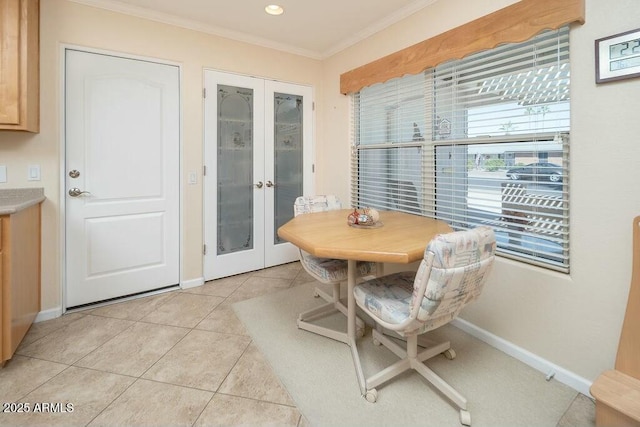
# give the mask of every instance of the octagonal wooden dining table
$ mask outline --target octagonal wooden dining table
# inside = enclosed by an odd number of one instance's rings
[[[355,227],[348,225],[347,218],[353,209],[344,209],[298,215],[278,229],[278,236],[290,242],[305,251],[317,257],[343,259],[348,261],[347,331],[345,341],[350,347],[362,396],[366,393],[365,381],[356,344],[356,305],[353,292],[356,282],[356,261],[369,261],[378,263],[377,276],[383,275],[383,263],[408,264],[423,259],[425,249],[430,240],[438,234],[448,233],[453,230],[446,222],[418,215],[392,211],[381,211],[379,221],[375,226]]]

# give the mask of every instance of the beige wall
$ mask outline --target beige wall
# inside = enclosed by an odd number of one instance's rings
[[[640,157],[640,123],[635,116],[640,94],[640,79],[595,86],[593,39],[639,27],[640,3],[636,0],[587,1],[587,22],[571,32],[572,90],[571,191],[571,275],[564,275],[500,259],[480,301],[466,310],[463,317],[484,329],[589,380],[613,365],[630,279],[631,219],[640,212],[640,194],[633,185],[640,181],[640,168],[635,164]],[[348,201],[349,189],[349,98],[339,94],[339,74],[515,2],[515,0],[486,0],[480,3],[463,0],[440,1],[380,33],[322,62],[96,9],[61,0],[43,0],[42,5],[41,134],[35,135],[7,132],[0,133],[0,163],[8,166],[9,182],[0,187],[44,186],[48,199],[43,208],[43,311],[60,306],[60,220],[59,198],[61,149],[60,130],[61,42],[167,59],[182,64],[183,124],[183,182],[189,171],[199,171],[202,164],[202,69],[207,67],[314,85],[316,96],[316,192],[333,192]],[[183,246],[184,250],[183,281],[202,277],[202,191],[200,175],[198,185],[183,185],[184,211]],[[42,165],[42,182],[26,182],[26,166],[33,163]]]
[[[572,95],[571,176],[571,275],[563,275],[500,258],[480,301],[465,310],[462,317],[480,327],[588,380],[593,380],[603,370],[613,366],[630,281],[631,253],[631,224],[634,216],[640,214],[640,194],[634,186],[640,181],[640,142],[640,121],[636,118],[640,97],[640,78],[596,86],[594,72],[594,39],[637,28],[640,4],[637,0],[586,0],[586,23],[573,29],[571,33]],[[318,121],[323,125],[324,145],[318,153],[319,172],[317,186],[319,191],[336,193],[346,199],[348,195],[349,98],[339,95],[339,74],[515,2],[506,0],[471,2],[464,0],[449,0],[438,2],[398,24],[323,62],[324,110]]]
[[[56,309],[61,306],[61,237],[60,174],[63,149],[60,126],[61,110],[61,45],[68,44],[158,58],[178,63],[182,66],[182,181],[186,184],[189,171],[198,171],[198,185],[181,185],[184,207],[182,213],[184,226],[182,232],[183,262],[181,276],[183,281],[202,278],[202,208],[203,120],[202,86],[204,68],[218,69],[290,82],[313,85],[317,96],[321,93],[321,65],[319,61],[150,21],[127,16],[62,0],[42,0],[41,5],[41,132],[36,135],[14,132],[0,132],[0,163],[8,166],[8,183],[0,184],[0,188],[44,187],[47,199],[43,206],[42,267],[42,310]],[[27,164],[41,164],[42,182],[26,181]]]

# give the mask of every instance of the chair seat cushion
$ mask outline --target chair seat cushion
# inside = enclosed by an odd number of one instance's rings
[[[348,277],[348,262],[345,260],[316,257],[307,253],[303,253],[301,259],[303,265],[307,272],[323,283],[329,283],[346,281]],[[375,274],[375,263],[369,262],[361,262],[357,262],[358,276],[360,277]]]
[[[399,324],[408,319],[410,311],[410,304],[414,285],[415,272],[401,272],[363,282],[354,288],[354,293],[357,304],[370,312],[385,322],[392,324]]]

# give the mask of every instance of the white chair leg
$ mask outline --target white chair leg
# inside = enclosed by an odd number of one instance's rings
[[[450,350],[454,351],[450,349],[450,342],[447,341],[433,346],[428,348],[417,354],[417,358],[421,363],[440,354],[446,352]]]
[[[458,392],[422,362],[442,353],[450,350],[450,342],[443,342],[418,353],[418,336],[412,335],[406,337],[407,345],[406,352],[386,335],[379,327],[372,331],[373,339],[383,344],[402,359],[392,365],[366,379],[367,394],[365,396],[369,402],[375,402],[377,395],[375,387],[397,376],[408,369],[414,369],[460,409],[460,421],[463,425],[470,426],[471,422],[471,417],[467,407],[467,399]]]
[[[319,288],[315,288],[314,294],[325,299],[327,303],[303,312],[298,315],[297,324],[298,328],[311,332],[348,344],[347,334],[322,326],[316,325],[310,322],[319,318],[339,312],[347,316],[348,312],[347,307],[340,301],[340,283],[333,283],[333,295],[329,295]],[[364,336],[365,325],[364,321],[356,316],[356,333],[358,337]]]
[[[374,388],[366,391],[365,398],[368,402],[373,403],[375,403],[377,399],[377,390]]]
[[[384,334],[377,330],[373,330],[372,333],[373,339],[384,345],[386,347],[400,358],[407,358],[407,352],[401,347]]]
[[[328,302],[332,302],[333,300],[333,296],[327,293],[321,289],[317,287],[314,290],[314,296],[319,297],[320,297],[326,301]]]
[[[467,400],[458,392],[430,369],[420,362],[414,359],[414,363],[411,364],[413,368],[417,371],[462,410],[467,410]]]
[[[315,287],[314,294],[324,299],[327,303],[299,314],[298,319],[302,321],[306,321],[316,317],[318,317],[335,313],[336,311],[340,311],[344,313],[342,305],[340,301],[340,283],[333,283],[333,291],[331,296],[319,288]]]
[[[402,359],[372,376],[366,379],[366,389],[368,390],[373,389],[379,385],[385,382],[410,369],[411,367],[409,359]]]
[[[470,426],[471,424],[471,416],[469,412],[465,410],[460,410],[460,423],[466,426]]]

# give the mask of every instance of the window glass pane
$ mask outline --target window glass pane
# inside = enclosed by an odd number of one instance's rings
[[[542,129],[546,132],[560,132],[569,130],[569,101],[565,101],[557,103],[523,106],[513,102],[476,107],[472,107],[467,110],[468,117],[467,130],[469,138],[479,137],[530,134]]]

